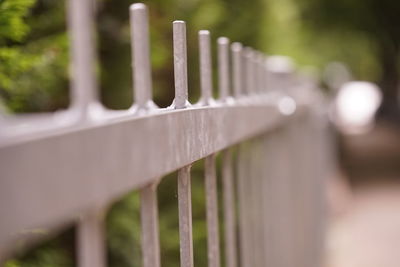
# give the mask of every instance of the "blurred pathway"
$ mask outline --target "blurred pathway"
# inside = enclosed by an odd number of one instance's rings
[[[330,223],[327,241],[327,258],[326,267],[400,267],[400,176],[398,179],[387,179],[390,180],[397,180],[399,182],[359,186],[347,200],[346,209],[333,216]]]

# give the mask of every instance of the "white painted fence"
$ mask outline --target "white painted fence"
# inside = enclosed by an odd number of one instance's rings
[[[193,266],[192,223],[191,212],[190,165],[205,157],[205,178],[208,242],[208,267],[220,267],[220,256],[225,254],[227,266],[317,267],[321,264],[324,214],[323,180],[329,165],[327,154],[327,123],[324,113],[323,101],[314,82],[308,77],[294,71],[289,60],[281,57],[267,57],[261,53],[237,43],[230,44],[228,38],[218,38],[218,78],[219,99],[213,99],[210,32],[199,31],[201,92],[201,100],[195,105],[188,103],[188,93],[185,21],[173,22],[175,86],[175,99],[170,108],[159,109],[152,101],[152,83],[149,50],[148,17],[145,4],[133,4],[130,9],[132,32],[133,70],[135,103],[131,109],[124,111],[105,110],[98,101],[93,62],[95,51],[91,37],[93,18],[90,0],[69,0],[69,28],[71,37],[73,81],[71,91],[72,105],[67,111],[37,116],[3,117],[0,122],[0,253],[4,260],[13,251],[20,240],[36,242],[37,237],[30,230],[40,228],[57,229],[71,223],[78,224],[77,251],[79,267],[105,266],[105,260],[102,218],[103,211],[117,198],[134,189],[140,190],[142,230],[143,267],[160,267],[160,249],[158,233],[157,184],[166,174],[178,170],[178,194],[181,267]],[[219,227],[215,157],[219,152],[223,158],[222,171],[225,251],[221,253],[219,245]]]

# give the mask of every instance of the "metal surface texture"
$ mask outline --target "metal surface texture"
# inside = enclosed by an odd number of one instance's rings
[[[204,105],[208,105],[212,103],[213,99],[212,94],[213,89],[212,86],[212,65],[210,41],[210,32],[206,30],[200,30],[199,33],[199,46],[200,60],[199,58],[200,66],[200,79],[201,95],[200,104]]]
[[[236,42],[232,43],[231,47],[232,55],[232,68],[233,92],[233,96],[237,98],[240,97],[243,92],[243,84],[242,73],[243,69],[242,50],[242,46],[240,43]]]
[[[144,4],[141,3],[131,4],[130,10],[131,30],[132,60],[134,83],[134,92],[135,102],[139,109],[145,109],[151,107],[152,95],[152,84],[150,60],[150,53],[149,32],[147,8]]]
[[[229,48],[229,39],[225,37],[221,37],[217,39],[218,47],[218,72],[219,80],[218,78],[219,94],[219,98],[223,101],[227,101],[228,97],[231,96],[230,89],[230,71]]]
[[[223,195],[223,202],[224,218],[225,230],[224,234],[225,240],[225,261],[227,266],[235,267],[238,266],[237,261],[237,251],[236,224],[235,201],[236,203],[235,193],[234,172],[233,168],[232,149],[227,149],[222,152],[222,173]]]
[[[140,190],[140,201],[141,203],[140,208],[142,231],[142,237],[141,241],[142,245],[143,259],[143,267],[161,267],[160,256],[160,249],[158,217],[157,192],[157,187],[158,183],[156,182],[145,187]]]
[[[190,165],[183,168],[178,171],[178,197],[179,219],[179,225],[180,247],[180,262],[182,267],[194,267],[193,260],[193,244],[192,221],[192,215],[191,192],[191,184]]]
[[[218,208],[217,187],[217,178],[216,169],[215,154],[214,154],[205,158],[205,166],[204,168],[205,172],[206,212],[207,228],[207,232],[208,264],[209,267],[220,267],[219,230]]]
[[[0,216],[2,220],[0,231],[0,243],[16,238],[21,231],[73,219],[82,211],[94,205],[104,205],[126,192],[152,182],[159,177],[241,141],[278,126],[283,121],[275,106],[272,104],[263,106],[236,106],[202,107],[174,111],[170,110],[149,116],[127,118],[82,129],[58,131],[53,135],[47,135],[34,139],[11,144],[0,148],[0,171],[1,175],[0,198]],[[11,209],[8,203],[14,203]],[[71,199],[71,191],[75,197]],[[267,118],[264,114],[269,114]]]
[[[95,57],[94,42],[92,33],[94,16],[94,3],[90,0],[70,0],[68,3],[68,19],[71,41],[71,67],[73,77],[71,87],[71,107],[75,109],[79,120],[86,120],[86,114],[90,112],[91,106],[96,106],[98,100],[97,91],[97,85],[95,77],[95,65],[94,67]]]
[[[77,229],[77,249],[78,267],[89,267],[93,266],[104,267],[106,266],[105,247],[104,240],[105,242],[104,231],[104,212],[100,209],[94,209],[82,215],[79,219]]]
[[[174,65],[175,91],[175,95],[174,104],[175,109],[179,109],[184,108],[188,106],[188,89],[187,66],[186,29],[186,25],[184,21],[173,21],[173,43]]]

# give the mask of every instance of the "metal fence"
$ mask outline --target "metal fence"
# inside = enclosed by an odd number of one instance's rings
[[[134,189],[140,190],[141,207],[143,267],[160,267],[160,248],[158,230],[157,185],[165,174],[178,170],[178,192],[180,251],[181,267],[193,266],[190,165],[201,159],[205,159],[206,218],[208,233],[208,267],[219,267],[221,254],[225,255],[226,267],[286,266],[309,267],[321,265],[322,239],[324,221],[323,178],[329,165],[323,100],[319,94],[315,82],[308,76],[294,71],[288,60],[281,57],[267,57],[261,53],[237,43],[230,44],[227,38],[218,38],[218,79],[219,99],[213,99],[210,32],[199,31],[201,98],[197,104],[189,104],[188,99],[186,40],[186,27],[183,21],[173,21],[173,36],[175,87],[175,99],[169,108],[159,108],[152,102],[152,84],[149,49],[148,14],[144,4],[133,4],[130,9],[132,36],[132,52],[135,102],[131,109],[124,111],[113,111],[103,108],[97,98],[93,61],[95,52],[92,37],[93,14],[90,0],[70,0],[68,8],[73,78],[71,92],[72,105],[68,110],[50,115],[1,117],[0,150],[0,219],[0,253],[5,260],[21,240],[35,243],[37,238],[30,230],[42,227],[57,229],[68,223],[77,224],[77,256],[79,267],[105,266],[104,240],[102,227],[104,209],[117,198]],[[216,162],[217,153],[222,153],[222,180],[224,236],[225,252],[220,252]]]

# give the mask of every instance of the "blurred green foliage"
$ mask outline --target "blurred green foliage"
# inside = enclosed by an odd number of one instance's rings
[[[201,29],[209,29],[212,33],[213,40],[222,35],[272,54],[284,54],[292,57],[301,65],[312,65],[322,69],[329,61],[341,61],[350,66],[355,79],[370,80],[381,84],[387,97],[394,99],[398,83],[400,40],[398,12],[400,8],[400,1],[382,0],[342,0],[338,1],[322,0],[245,0],[146,0],[150,13],[151,45],[155,101],[162,107],[169,105],[173,98],[172,29],[171,22],[176,19],[187,20],[190,97],[192,101],[197,100],[199,90],[197,36],[197,31]],[[66,26],[64,1],[48,0],[1,0],[0,5],[0,96],[10,112],[28,112],[54,110],[67,107],[68,102],[68,40],[65,30]],[[117,109],[130,107],[133,100],[130,61],[130,37],[128,8],[133,0],[97,0],[97,40],[100,89],[102,102],[108,107]]]
[[[141,266],[140,230],[139,203],[139,195],[136,191],[129,194],[122,199],[115,203],[106,216],[106,224],[107,226],[106,231],[108,251],[107,259],[109,266]]]
[[[24,20],[24,17],[26,17],[30,8],[32,7],[36,0],[18,0],[10,1],[5,0],[1,2],[0,9],[1,15],[0,19],[0,23],[2,26],[0,30],[0,43],[3,44],[7,39],[15,41],[22,41],[28,32],[29,27]]]
[[[151,45],[155,101],[162,107],[168,106],[173,98],[172,30],[171,22],[176,19],[187,20],[190,97],[192,101],[196,101],[199,93],[197,30],[210,29],[214,40],[222,35],[272,54],[284,54],[292,57],[301,65],[312,65],[322,69],[329,61],[341,61],[347,64],[353,72],[354,78],[379,82],[392,98],[398,82],[399,55],[399,19],[396,15],[400,8],[398,1],[384,0],[342,0],[338,1],[320,0],[251,0],[247,1],[235,0],[149,0],[145,2],[149,6],[150,18]],[[29,112],[55,110],[68,106],[68,39],[66,34],[65,11],[65,1],[49,0],[1,0],[0,5],[0,97],[10,112]],[[131,73],[129,16],[128,9],[133,0],[97,0],[97,39],[100,93],[101,100],[107,107],[116,109],[127,108],[133,103]]]
[[[38,247],[34,249],[27,251],[17,251],[16,257],[7,261],[3,267],[68,267],[75,266],[74,263],[75,254],[74,245],[74,237],[75,233],[73,228],[69,228],[55,238],[54,237],[44,242]]]
[[[0,6],[0,95],[10,112],[28,112],[54,110],[65,107],[68,102],[67,94],[68,82],[67,66],[68,62],[68,42],[65,30],[64,6],[58,1],[14,0],[2,0]]]

